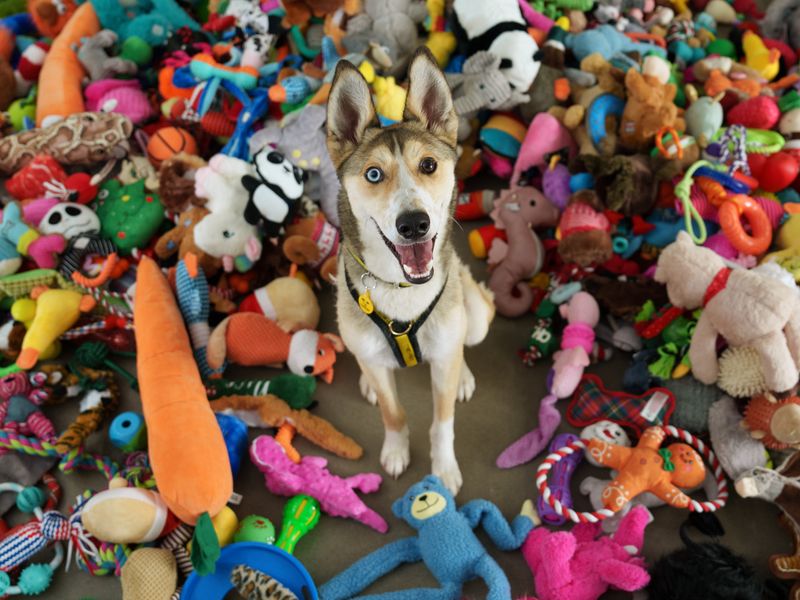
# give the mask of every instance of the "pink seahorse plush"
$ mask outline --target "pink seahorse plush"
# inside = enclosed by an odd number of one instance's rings
[[[274,494],[285,496],[293,496],[299,494],[306,494],[318,500],[323,511],[332,516],[351,518],[364,524],[382,533],[388,531],[388,524],[380,515],[364,504],[360,497],[356,494],[356,490],[366,494],[376,492],[383,481],[380,475],[372,473],[362,473],[346,478],[342,478],[330,473],[326,467],[328,462],[323,458],[315,456],[304,456],[298,465],[289,459],[280,445],[270,436],[264,435],[255,439],[250,446],[250,454],[252,462],[264,475],[267,489]]]
[[[589,365],[595,339],[594,328],[599,320],[599,307],[595,299],[589,294],[585,292],[577,292],[570,299],[568,303],[562,304],[559,308],[561,315],[569,322],[562,332],[561,349],[554,354],[553,378],[550,390],[552,394],[559,398],[567,398],[573,394],[583,374],[585,367]]]
[[[650,580],[644,561],[639,555],[643,546],[645,528],[653,518],[644,506],[636,506],[621,520],[619,530],[612,536],[598,536],[601,530],[600,524],[578,524],[570,531],[551,532],[543,527],[536,528],[529,535],[522,548],[523,555],[534,575],[538,600],[598,600],[610,587],[631,592],[644,588]]]

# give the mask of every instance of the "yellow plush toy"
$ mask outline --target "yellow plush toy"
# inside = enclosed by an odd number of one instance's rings
[[[800,284],[800,212],[796,212],[791,214],[781,227],[775,239],[775,245],[780,249],[765,256],[762,262],[774,262],[792,274],[796,281]]]
[[[23,340],[21,352],[15,364],[22,369],[31,369],[47,349],[66,331],[76,323],[82,312],[87,312],[93,309],[96,303],[93,297],[72,290],[52,289],[44,287],[36,287],[31,292],[31,298],[36,301],[36,309],[27,332]]]
[[[396,84],[394,77],[387,77],[375,76],[373,83],[373,88],[375,95],[375,107],[379,115],[385,119],[395,122],[401,121],[403,117],[403,111],[405,106],[407,93],[404,88]]]
[[[36,301],[29,298],[20,298],[13,303],[11,307],[11,315],[14,320],[23,324],[26,330],[30,328],[36,312]],[[39,357],[42,360],[48,360],[56,358],[60,354],[61,348],[60,340],[56,340],[44,350]]]

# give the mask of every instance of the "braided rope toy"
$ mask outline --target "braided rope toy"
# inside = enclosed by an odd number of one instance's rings
[[[63,454],[58,451],[56,445],[27,436],[8,431],[0,431],[0,448],[8,449],[32,456],[56,458],[60,459],[59,470],[66,474],[70,474],[77,469],[84,470],[96,470],[100,472],[109,480],[116,475],[120,467],[108,457],[100,455],[83,453],[81,448],[75,448]]]
[[[0,544],[0,597],[19,594],[34,595],[43,593],[50,585],[54,571],[60,566],[64,559],[64,550],[60,541],[72,539],[72,525],[67,518],[55,511],[42,512],[42,507],[46,499],[45,494],[37,487],[24,487],[15,483],[0,483],[0,492],[12,492],[17,494],[16,506],[23,512],[33,513],[34,519],[10,533]],[[19,566],[53,542],[56,554],[49,563],[35,563],[26,567],[20,574],[16,585],[12,585],[8,572]]]
[[[588,512],[580,512],[563,505],[556,497],[549,486],[548,478],[554,464],[578,451],[583,451],[586,447],[587,440],[579,439],[563,447],[548,455],[537,469],[536,478],[536,483],[539,493],[547,504],[558,514],[576,523],[595,523],[614,515],[613,511],[604,508],[596,511]],[[693,512],[713,512],[725,506],[728,498],[727,482],[721,466],[713,451],[698,438],[687,431],[673,426],[662,426],[663,431],[669,436],[676,438],[690,445],[701,454],[710,465],[713,470],[717,485],[717,498],[702,502],[691,499],[688,509]]]

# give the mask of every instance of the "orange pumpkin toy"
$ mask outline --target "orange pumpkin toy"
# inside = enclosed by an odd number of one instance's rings
[[[631,499],[644,492],[650,492],[671,506],[685,508],[689,506],[691,500],[680,488],[689,488],[701,484],[705,477],[705,467],[702,459],[691,446],[681,443],[672,444],[665,449],[659,448],[667,435],[661,427],[651,427],[645,431],[636,447],[625,447],[594,439],[588,443],[587,450],[592,458],[601,464],[618,470],[618,475],[603,491],[602,500],[605,507],[613,512],[619,512]]]

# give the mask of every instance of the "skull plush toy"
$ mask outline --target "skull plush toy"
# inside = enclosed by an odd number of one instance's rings
[[[86,258],[93,256],[107,257],[116,251],[115,243],[100,237],[101,223],[96,213],[86,205],[72,202],[62,202],[53,198],[43,198],[27,203],[23,209],[24,219],[38,228],[45,235],[56,234],[60,235],[69,243],[62,254],[58,270],[66,277],[71,277],[72,273],[80,271]]]
[[[100,220],[92,209],[84,205],[71,202],[61,202],[54,205],[43,217],[39,225],[39,230],[46,234],[60,234],[68,241],[80,236],[100,233]]]

